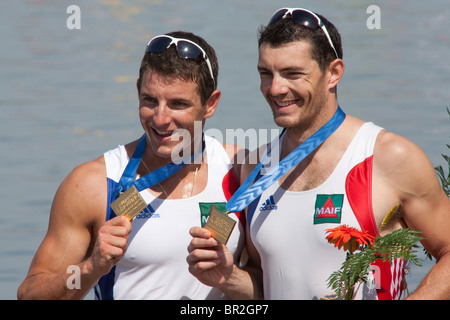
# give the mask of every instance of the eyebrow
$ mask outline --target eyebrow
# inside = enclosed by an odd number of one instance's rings
[[[265,70],[269,70],[266,68],[262,67],[259,65],[257,65],[257,69],[258,71]]]
[[[193,105],[194,103],[192,100],[184,98],[185,97],[178,97],[174,96],[176,97],[170,97],[168,100],[169,103],[178,102],[180,102],[187,105]],[[155,96],[145,90],[140,92],[140,96],[150,98],[157,100],[158,100]]]
[[[194,103],[194,102],[189,99],[181,98],[173,97],[175,98],[171,98],[170,97],[169,102],[173,103],[174,102],[179,102],[190,106],[195,104]]]
[[[302,67],[294,66],[288,66],[278,70],[281,73],[292,71],[295,71],[307,74],[311,72],[310,69]],[[262,71],[269,71],[270,73],[270,70],[264,67],[258,65],[257,69],[261,72]]]

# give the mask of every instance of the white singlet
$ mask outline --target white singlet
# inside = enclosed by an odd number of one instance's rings
[[[102,278],[96,288],[96,298],[102,299],[224,299],[224,295],[220,290],[204,285],[189,273],[186,258],[188,254],[187,248],[192,238],[188,232],[191,227],[204,225],[213,204],[223,211],[226,202],[239,186],[232,164],[223,146],[215,139],[205,135],[207,164],[208,164],[208,179],[206,187],[202,192],[187,199],[159,199],[152,195],[147,189],[140,192],[149,206],[134,218],[126,253],[109,274]],[[124,146],[119,147],[104,154],[107,171],[109,195],[120,179],[129,159]],[[245,239],[245,218],[243,214],[235,213],[228,215],[237,221],[236,225],[229,239],[227,246],[238,262]],[[107,220],[112,217],[108,211]]]
[[[318,299],[334,292],[327,285],[327,278],[340,268],[346,257],[346,252],[337,249],[326,240],[326,230],[344,224],[358,229],[368,230],[373,236],[378,232],[373,217],[371,198],[371,181],[373,152],[377,135],[383,129],[371,123],[365,123],[358,131],[334,170],[325,182],[316,188],[301,192],[283,190],[277,181],[249,206],[247,216],[251,238],[260,255],[263,273],[265,299]],[[398,266],[396,261],[391,268],[388,262],[381,267],[373,266],[374,270],[382,270],[373,274],[372,281],[367,285],[359,289],[357,299],[398,299],[400,294],[403,274],[403,265]]]

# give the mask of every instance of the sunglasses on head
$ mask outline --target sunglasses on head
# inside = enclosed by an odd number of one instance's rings
[[[175,44],[179,57],[186,59],[191,59],[196,60],[202,58],[206,62],[215,88],[215,82],[213,73],[211,65],[208,57],[206,53],[199,45],[194,42],[187,39],[177,38],[166,35],[160,35],[153,38],[148,42],[146,50],[147,53],[161,53],[165,50],[169,48],[173,44]]]
[[[327,30],[325,26],[319,17],[314,13],[308,10],[301,8],[281,8],[274,13],[268,24],[270,25],[290,16],[293,22],[299,25],[304,26],[310,29],[315,30],[320,27],[323,31],[327,38],[329,43],[333,50],[337,58],[339,58],[338,54]]]

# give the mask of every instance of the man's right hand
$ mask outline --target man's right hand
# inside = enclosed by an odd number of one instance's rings
[[[190,273],[194,275],[199,281],[209,286],[219,287],[227,281],[233,271],[234,265],[234,259],[232,254],[226,246],[215,240],[207,229],[198,227],[194,227],[190,229],[190,233],[193,238],[188,247],[189,254],[187,258]]]
[[[100,276],[107,274],[111,269],[123,256],[127,248],[129,235],[131,231],[131,223],[125,216],[119,216],[105,222],[103,226],[99,229],[93,252],[89,260],[92,268],[92,273],[102,275]]]

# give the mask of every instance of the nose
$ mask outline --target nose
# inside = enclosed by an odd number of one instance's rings
[[[277,96],[284,95],[288,93],[288,88],[286,79],[279,75],[274,75],[269,79],[267,81],[267,92],[272,96]]]
[[[158,127],[162,127],[167,126],[170,122],[171,120],[170,115],[170,111],[166,104],[161,102],[155,109],[153,119],[153,123]]]

